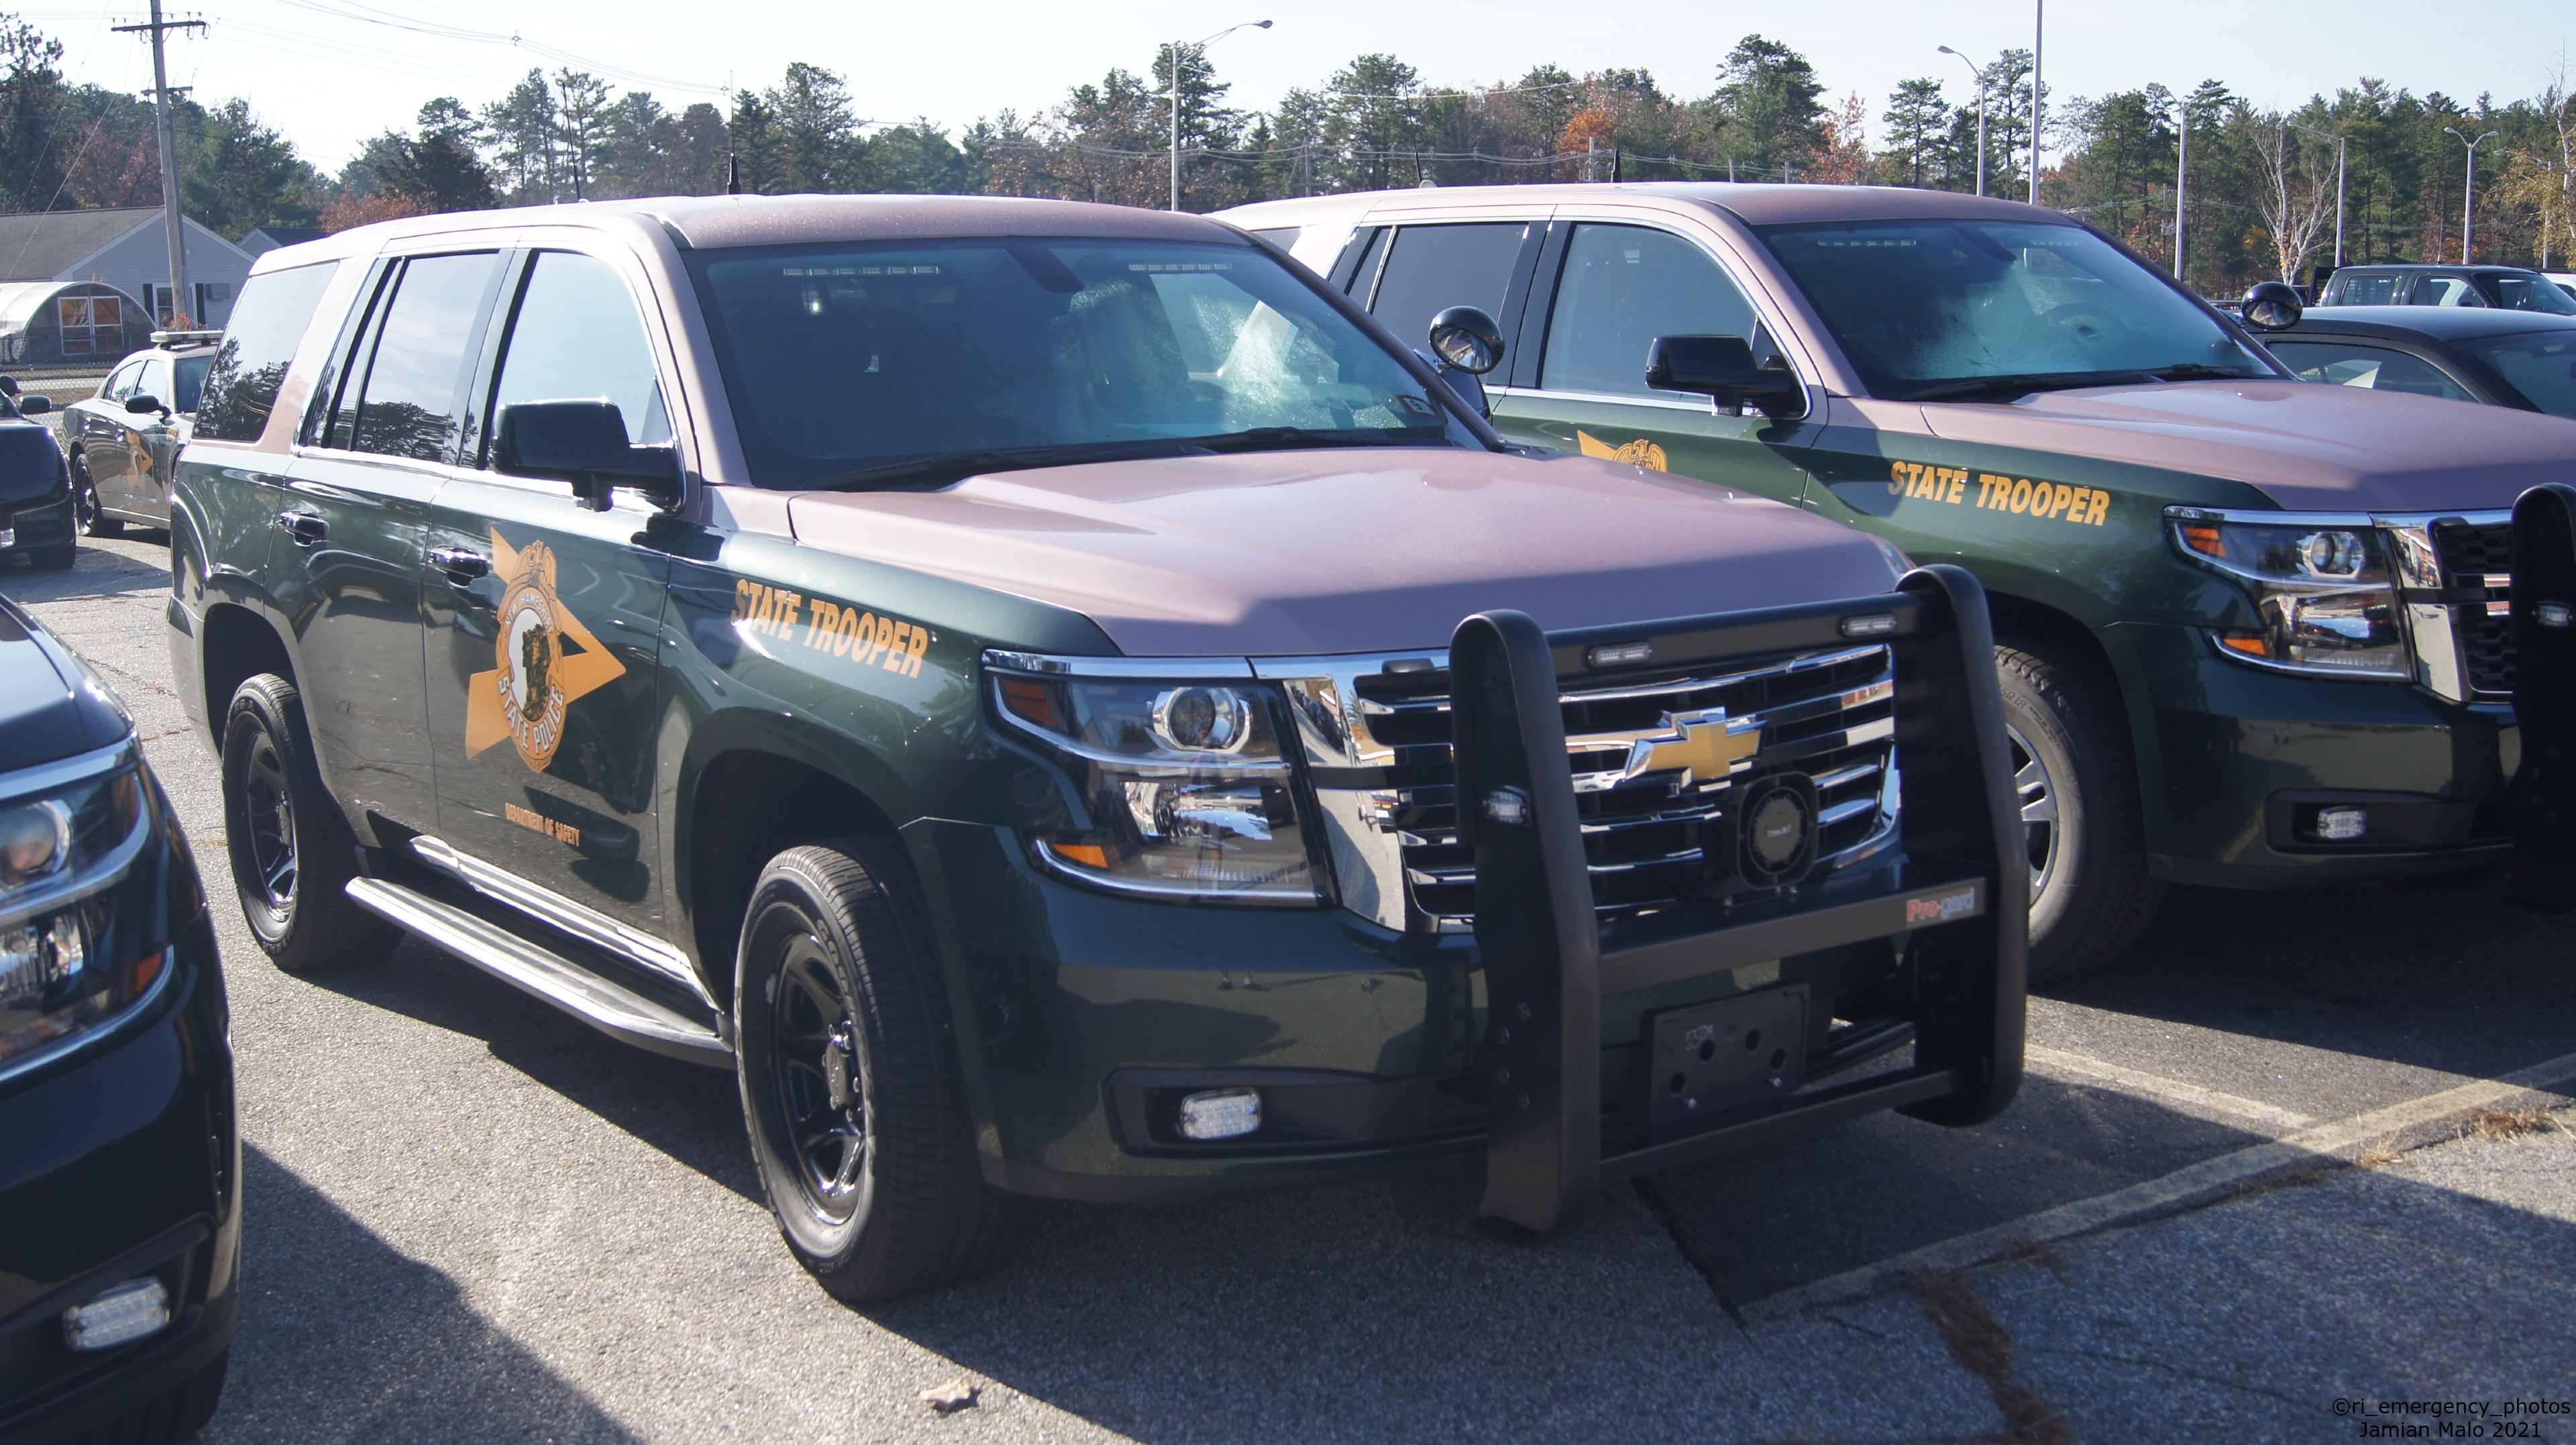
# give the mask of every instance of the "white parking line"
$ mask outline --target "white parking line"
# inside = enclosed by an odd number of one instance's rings
[[[2060,1078],[2070,1075],[2116,1085],[2121,1092],[2153,1098],[2196,1116],[2216,1115],[2266,1124],[2284,1132],[2304,1129],[2318,1122],[2312,1117],[2276,1106],[2039,1045],[2026,1046],[2026,1058],[2033,1071]]]
[[[1991,1258],[2016,1245],[2045,1243],[2096,1230],[2282,1167],[2346,1151],[2416,1126],[2524,1094],[2576,1081],[2576,1052],[2492,1080],[2479,1080],[2209,1159],[2156,1179],[1961,1235],[1756,1300],[1743,1307],[1747,1317],[1777,1317],[1800,1309],[1862,1297],[1918,1272],[1966,1267]]]

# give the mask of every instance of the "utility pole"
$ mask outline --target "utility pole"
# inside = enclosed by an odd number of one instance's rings
[[[2030,144],[2031,164],[2028,201],[2035,205],[2039,202],[2043,111],[2041,68],[2044,42],[2044,0],[2035,0],[2035,17],[2033,63],[2031,75],[2032,91],[2032,135]]]
[[[164,21],[160,0],[151,0],[149,24],[113,27],[117,33],[149,32],[152,47],[155,82],[157,144],[161,171],[171,295],[171,324],[176,328],[187,314],[183,307],[188,295],[185,277],[184,238],[170,89],[168,85],[164,37],[167,30],[206,27],[202,20]]]
[[[2175,246],[2173,274],[2178,283],[2184,281],[2185,261],[2187,158],[2190,104],[2188,96],[2178,97],[2178,145],[2175,216],[2174,221]]]

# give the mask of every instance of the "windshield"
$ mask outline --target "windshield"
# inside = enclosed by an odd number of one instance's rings
[[[2576,331],[2552,331],[2457,343],[2488,366],[2542,411],[2576,419]]]
[[[2562,315],[2576,315],[2576,299],[2541,274],[2486,273],[2482,278],[2498,307]]]
[[[2070,225],[2012,222],[1904,221],[1766,227],[1761,235],[1807,294],[1874,396],[1898,399],[1975,391],[1978,378],[2049,378],[2058,384],[2144,380],[2157,373],[2254,376],[2276,374],[2264,360],[2161,278],[2089,231]]]
[[[211,352],[200,356],[178,358],[175,364],[175,386],[174,411],[180,414],[193,414],[198,408],[199,399],[215,355]]]
[[[690,254],[754,483],[772,490],[888,482],[951,457],[972,470],[1233,445],[1473,444],[1473,434],[1455,422],[1399,360],[1264,251],[1243,245],[1105,240],[973,239],[730,249]]]

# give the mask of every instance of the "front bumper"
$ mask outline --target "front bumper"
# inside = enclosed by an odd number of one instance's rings
[[[0,503],[0,529],[10,533],[12,540],[0,554],[23,553],[60,547],[76,542],[76,528],[72,503],[67,495],[53,500],[28,503]]]
[[[2412,685],[2293,676],[2264,671],[2220,657],[2195,628],[2117,623],[2100,634],[2124,669],[2144,684],[2127,689],[2146,715],[2136,714],[2148,845],[2155,874],[2174,881],[2225,887],[2305,887],[2440,874],[2497,866],[2510,858],[2511,837],[2500,806],[2520,757],[2520,731],[2510,706],[2450,702]],[[2387,823],[2348,841],[2319,838],[2309,824],[2318,808],[2345,804],[2378,809]]]
[[[22,1445],[79,1437],[167,1393],[213,1361],[230,1343],[238,1310],[240,1157],[224,997],[211,927],[202,913],[181,935],[166,992],[137,1020],[0,1091],[0,1252],[0,1438]],[[75,1353],[62,1340],[61,1313],[117,1284],[147,1275],[159,1276],[171,1300],[173,1323],[146,1339],[95,1354]]]
[[[1498,1098],[1485,1075],[1513,1046],[1510,1032],[1495,1035],[1489,990],[1527,970],[1501,964],[1495,936],[1392,931],[1349,911],[1190,907],[1097,894],[1037,870],[1010,828],[925,819],[905,831],[934,915],[987,1182],[1012,1191],[1100,1201],[1134,1201],[1326,1184],[1495,1156]],[[2012,816],[1999,761],[1969,757],[1980,737],[2001,751],[2000,713],[1972,727],[1951,716],[1977,675],[1959,661],[1966,628],[1910,619],[1951,615],[1930,604],[1895,600],[1908,628],[1950,659],[1940,676],[1899,663],[1900,746],[1925,856],[1806,884],[1802,895],[1726,917],[1661,916],[1602,935],[1576,991],[1588,1006],[1539,1024],[1561,1038],[1575,1113],[1602,1107],[1589,1157],[1604,1170],[1659,1167],[1727,1145],[1889,1107],[1954,1124],[1987,1117],[2011,1098],[2020,1073],[2022,903],[2018,872],[1994,867]],[[1657,1021],[1686,1008],[1780,1007],[1794,998],[1810,1084],[1913,1044],[1915,1068],[1787,1096],[1738,1097],[1680,1127],[1651,1116]],[[1240,1084],[1263,1091],[1263,1128],[1241,1140],[1192,1143],[1164,1129],[1172,1094]],[[1806,609],[1765,646],[1816,648],[1837,623],[1832,609]],[[1593,927],[1591,893],[1559,910]],[[1970,654],[1990,650],[1980,600]],[[1554,671],[1532,685],[1555,707]],[[1833,1028],[1836,1017],[1879,1021],[1871,1028]]]

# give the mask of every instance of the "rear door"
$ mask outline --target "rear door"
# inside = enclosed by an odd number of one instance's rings
[[[1537,278],[1520,330],[1523,357],[1509,366],[1510,385],[1490,389],[1496,428],[1516,439],[1716,482],[1793,503],[1801,502],[1807,479],[1794,450],[1807,428],[1801,420],[1723,414],[1704,396],[1655,391],[1643,381],[1653,340],[1665,335],[1729,335],[1747,338],[1757,358],[1788,364],[1743,289],[1706,247],[1679,232],[1630,222],[1557,221],[1537,262]]]
[[[499,250],[482,250],[394,258],[378,263],[365,304],[354,310],[307,420],[307,444],[288,468],[288,490],[275,521],[302,562],[277,567],[280,608],[297,623],[301,686],[324,776],[354,816],[377,813],[409,833],[434,830],[438,813],[423,675],[421,572],[429,504],[454,471],[468,381],[504,263]]]
[[[146,519],[166,518],[168,465],[177,448],[175,438],[176,384],[172,360],[167,354],[148,357],[135,388],[135,396],[148,396],[160,404],[161,411],[127,414],[126,461],[119,510]]]
[[[625,492],[604,512],[583,508],[567,483],[502,475],[483,466],[499,409],[514,402],[605,397],[619,405],[633,442],[658,445],[672,441],[662,365],[628,276],[612,257],[543,249],[518,258],[492,319],[464,467],[438,496],[417,562],[428,647],[429,728],[437,763],[439,835],[483,886],[535,911],[560,915],[559,899],[648,934],[656,931],[664,892],[657,868],[658,657],[670,562],[654,542],[654,514]],[[637,940],[610,933],[612,944],[633,953]]]
[[[143,358],[136,358],[116,368],[105,381],[95,399],[78,407],[75,441],[102,506],[121,513],[127,489],[126,475],[131,454],[128,442],[130,416],[123,409],[124,400],[136,391],[143,369]]]
[[[1405,345],[1426,350],[1431,319],[1450,306],[1473,305],[1496,319],[1508,337],[1517,320],[1512,305],[1524,297],[1545,220],[1541,218],[1403,225],[1382,234],[1350,282],[1351,294]]]

